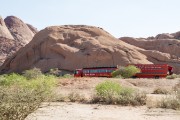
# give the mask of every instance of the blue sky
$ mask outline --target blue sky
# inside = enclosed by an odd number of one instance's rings
[[[125,36],[138,37],[143,37],[154,36],[160,33],[171,33],[175,32],[180,31],[180,0],[0,0],[1,7],[0,8],[0,15],[4,18],[11,15],[17,16],[25,22],[31,24],[39,29],[39,30],[51,25],[82,24],[96,26],[101,27],[110,33],[117,38]]]

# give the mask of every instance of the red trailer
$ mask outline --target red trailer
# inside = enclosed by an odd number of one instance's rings
[[[166,75],[170,75],[173,74],[173,67],[168,65],[169,64],[131,64],[133,65],[140,69],[141,71],[141,72],[136,74],[134,77],[135,78],[157,78],[155,79],[160,78],[164,78],[168,76]]]
[[[111,73],[118,68],[116,67],[91,67],[93,68],[88,68],[76,69],[74,73],[74,77],[112,77]]]

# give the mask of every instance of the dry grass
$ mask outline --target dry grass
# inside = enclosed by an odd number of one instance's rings
[[[163,88],[156,88],[153,92],[152,94],[169,94],[171,92]]]

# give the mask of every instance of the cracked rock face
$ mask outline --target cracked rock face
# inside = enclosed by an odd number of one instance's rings
[[[130,64],[138,64],[161,63],[167,63],[172,62],[172,56],[169,54],[154,50],[149,49],[145,49],[131,45],[123,41],[117,39],[101,28],[89,26],[81,25],[67,25],[63,26],[56,26],[48,27],[41,31],[36,34],[32,41],[22,48],[15,54],[12,57],[8,58],[0,68],[1,73],[20,72],[35,67],[40,68],[44,72],[45,72],[52,68],[57,68],[71,71],[77,69],[77,68],[90,67],[117,66],[115,65],[124,66]],[[180,61],[174,59],[174,65]]]

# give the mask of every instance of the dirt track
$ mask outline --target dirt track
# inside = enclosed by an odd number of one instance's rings
[[[26,120],[179,120],[180,118],[180,111],[176,111],[167,109],[149,109],[144,106],[140,107],[128,107],[130,106],[125,107],[114,105],[104,105],[92,104],[94,105],[87,104],[67,103],[62,103],[58,102],[60,103],[52,103],[48,106],[46,106],[48,104],[43,104],[47,107],[45,107],[39,108],[36,112],[30,115]]]

